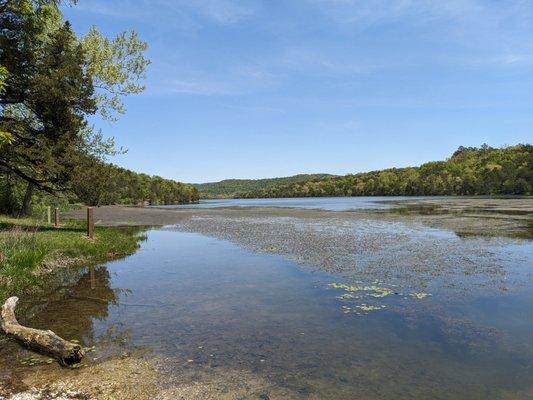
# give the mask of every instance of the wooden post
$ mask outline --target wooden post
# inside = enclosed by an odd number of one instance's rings
[[[51,207],[49,206],[47,206],[47,222],[50,226],[51,222]]]
[[[94,225],[93,211],[94,211],[93,207],[87,207],[87,236],[89,239],[93,239]]]
[[[60,215],[59,208],[55,208],[55,227],[59,227],[60,219]]]

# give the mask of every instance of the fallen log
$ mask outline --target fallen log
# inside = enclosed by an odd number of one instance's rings
[[[19,324],[15,316],[15,308],[19,299],[16,297],[11,297],[3,304],[1,312],[1,326],[4,332],[10,337],[16,340],[28,348],[55,358],[62,364],[66,366],[79,363],[84,355],[84,351],[80,345],[64,340],[50,330],[42,330],[25,327]]]

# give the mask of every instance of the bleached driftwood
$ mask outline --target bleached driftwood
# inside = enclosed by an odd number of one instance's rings
[[[10,337],[18,341],[25,346],[31,349],[51,356],[57,359],[62,365],[72,365],[80,362],[84,355],[83,349],[80,345],[64,340],[50,330],[42,330],[25,327],[19,324],[15,316],[15,308],[19,299],[16,297],[11,297],[3,304],[1,312],[1,326],[4,332]]]

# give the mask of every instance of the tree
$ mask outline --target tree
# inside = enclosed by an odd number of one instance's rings
[[[106,119],[114,120],[116,114],[125,112],[121,96],[141,92],[145,88],[139,83],[149,62],[142,56],[147,47],[146,43],[140,41],[135,33],[122,33],[112,40],[105,38],[93,27],[85,37],[79,39],[75,36],[68,23],[63,21],[58,5],[59,1],[0,0],[0,92],[0,173],[12,173],[28,183],[27,191],[21,213],[28,213],[34,187],[52,193],[68,190],[72,179],[73,163],[81,154],[101,158],[122,151],[116,149],[112,138],[106,139],[86,123],[86,116],[97,112]]]
[[[96,98],[99,113],[104,119],[116,120],[116,113],[122,114],[126,111],[121,99],[124,96],[141,92],[146,88],[140,82],[145,76],[146,68],[151,62],[143,56],[147,48],[147,43],[140,40],[135,32],[121,32],[111,40],[101,35],[94,25],[86,35],[82,37],[80,42],[85,52],[86,58],[85,62],[87,71],[92,78],[97,91]]]
[[[2,145],[11,143],[14,139],[12,135],[8,132],[0,130],[0,151]],[[2,93],[5,89],[5,83],[7,76],[7,69],[4,67],[0,65],[0,93]]]
[[[13,137],[12,142],[3,144],[0,156],[0,166],[29,183],[21,213],[28,213],[34,187],[51,192],[60,190],[64,182],[68,181],[72,166],[72,155],[81,145],[79,132],[86,125],[85,116],[96,111],[92,80],[83,67],[84,53],[68,23],[62,23],[56,6],[43,4],[32,8],[26,0],[10,2],[0,18],[1,33],[0,38],[1,49],[0,62],[9,71],[0,100],[2,107],[0,118],[0,130],[9,132]]]

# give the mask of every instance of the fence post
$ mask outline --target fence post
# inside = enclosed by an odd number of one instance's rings
[[[93,207],[87,207],[87,236],[89,239],[93,239],[94,225],[93,211],[94,211]]]
[[[59,208],[55,208],[55,227],[59,227],[60,219],[60,213]]]
[[[47,222],[50,226],[51,222],[51,206],[47,206]]]

